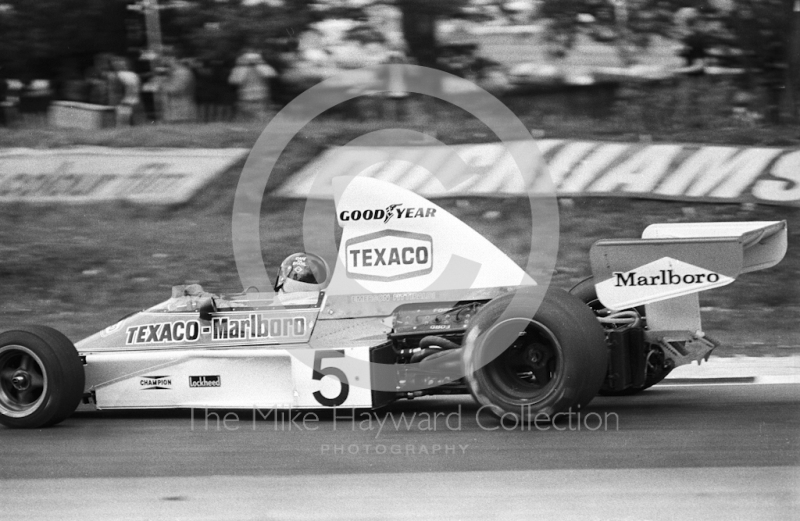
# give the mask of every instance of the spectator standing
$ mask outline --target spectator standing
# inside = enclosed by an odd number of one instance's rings
[[[166,74],[166,68],[154,63],[151,67],[152,71],[144,71],[141,77],[142,81],[140,95],[144,112],[145,121],[153,123],[161,119],[163,115],[163,97],[160,92],[161,85]]]
[[[165,59],[167,71],[160,86],[163,102],[163,121],[168,122],[181,122],[196,121],[197,117],[195,101],[195,81],[193,73],[187,65],[173,56],[169,56]]]
[[[30,79],[24,85],[20,98],[19,110],[24,120],[38,124],[46,121],[48,109],[52,98],[53,93],[50,81],[46,79]]]
[[[141,84],[140,80],[137,74],[130,69],[127,59],[121,57],[117,57],[112,61],[113,69],[122,88],[122,96],[117,105],[116,104],[117,125],[132,125],[140,121],[143,109],[140,96]]]
[[[387,80],[388,86],[388,91],[385,95],[384,106],[384,118],[394,121],[401,121],[407,117],[407,107],[409,95],[405,76],[406,70],[395,67],[389,67]],[[387,63],[390,65],[401,65],[407,62],[401,52],[393,52],[388,55]]]
[[[86,102],[89,97],[88,86],[86,81],[79,71],[78,65],[74,59],[67,59],[61,65],[59,77],[59,85],[56,91],[60,93],[61,99],[69,101]]]
[[[191,69],[194,75],[196,84],[195,93],[195,102],[197,107],[198,121],[205,123],[213,121],[213,113],[212,109],[214,98],[212,78],[212,73],[210,67],[204,62],[200,60],[193,60],[191,63]]]
[[[269,80],[277,75],[276,71],[264,61],[260,54],[247,48],[238,59],[228,79],[229,83],[237,87],[237,116],[243,120],[262,121],[266,118],[268,104],[270,100]]]
[[[107,74],[110,66],[108,62],[108,57],[104,54],[95,55],[94,64],[86,71],[86,81],[88,85],[89,95],[89,103],[100,105],[109,105],[109,84]]]
[[[5,78],[2,65],[0,65],[0,126],[6,126],[10,124],[11,116],[10,117],[12,104],[7,98],[8,96],[8,84]]]
[[[193,68],[197,85],[195,98],[198,106],[199,122],[227,121],[231,120],[233,102],[228,97],[228,91],[232,89],[228,81],[228,69],[224,67],[224,63],[220,60],[213,60],[206,62],[196,61]]]
[[[678,107],[680,119],[692,125],[701,123],[706,113],[700,99],[703,92],[707,90],[709,85],[705,75],[707,63],[707,51],[710,43],[708,30],[709,26],[701,12],[694,8],[684,8],[675,15],[682,43],[682,48],[679,54],[684,59],[684,66],[674,71],[682,76],[679,80],[679,100]]]
[[[684,59],[685,66],[679,71],[685,74],[693,76],[700,76],[704,74],[705,70],[707,55],[707,50],[709,46],[709,38],[699,14],[686,18],[686,32],[683,36],[682,41],[683,47],[679,55]]]
[[[107,94],[108,98],[106,104],[112,106],[116,107],[121,104],[124,97],[124,86],[118,74],[116,67],[117,57],[110,55],[106,57],[105,66],[103,74],[107,85]]]
[[[0,65],[0,102],[5,102],[6,100],[8,89],[8,85],[6,81],[2,65]]]

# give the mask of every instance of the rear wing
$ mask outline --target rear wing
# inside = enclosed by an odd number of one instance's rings
[[[610,309],[619,310],[670,299],[730,284],[741,274],[774,266],[783,258],[787,250],[787,227],[785,221],[768,222],[734,222],[654,224],[646,228],[641,239],[601,240],[595,243],[590,250],[590,261],[599,300]]]

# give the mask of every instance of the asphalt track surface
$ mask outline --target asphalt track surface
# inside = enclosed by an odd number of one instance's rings
[[[468,397],[427,398],[397,403],[372,415],[340,411],[335,423],[331,415],[276,414],[265,411],[238,411],[238,423],[230,411],[213,411],[206,422],[205,411],[80,412],[57,427],[39,431],[0,430],[0,519],[511,519],[799,519],[800,510],[800,385],[673,385],[654,388],[636,397],[598,398],[570,420],[527,427],[501,423],[480,411]]]

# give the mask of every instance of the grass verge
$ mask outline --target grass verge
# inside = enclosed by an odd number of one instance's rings
[[[169,298],[171,285],[197,282],[216,293],[241,291],[231,246],[231,214],[220,204],[205,208],[194,205],[167,211],[147,212],[137,207],[98,206],[42,207],[33,212],[29,206],[4,207],[0,213],[6,225],[0,228],[1,278],[5,297],[0,305],[0,329],[24,323],[51,324],[76,341],[116,321],[119,317]],[[796,317],[800,315],[800,210],[761,206],[750,210],[737,205],[699,204],[653,201],[587,198],[562,201],[560,250],[553,284],[567,289],[589,274],[588,249],[596,239],[637,237],[648,223],[663,222],[788,219],[790,233],[789,250],[783,262],[774,268],[745,275],[731,285],[704,293],[701,298],[706,331],[728,345],[722,352],[782,352],[780,346],[797,346],[800,330]],[[492,240],[520,264],[526,263],[526,200],[510,199],[503,201],[476,199],[444,199],[439,203]],[[302,248],[303,202],[266,198],[261,224],[264,259],[269,272],[273,274],[283,257]]]

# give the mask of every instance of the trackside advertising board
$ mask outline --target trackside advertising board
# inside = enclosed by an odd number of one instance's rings
[[[85,203],[116,200],[123,200],[147,204],[172,204],[185,202],[217,175],[247,155],[249,149],[155,149],[80,147],[64,149],[39,150],[33,149],[0,149],[0,201]]]
[[[539,140],[537,144],[559,195],[631,195],[664,199],[756,202],[800,206],[800,150],[792,149],[678,144],[620,143],[561,140]],[[470,145],[402,147],[402,154],[393,154],[389,146],[381,150],[385,157],[362,169],[364,155],[375,151],[355,146],[330,148],[283,184],[276,193],[283,196],[331,198],[330,179],[343,175],[362,175],[392,182],[426,197],[480,195],[509,196],[536,190],[536,186],[523,186],[510,154],[500,143]],[[466,171],[463,181],[446,189],[433,174],[419,165],[439,165],[444,169],[458,165]],[[454,151],[461,160],[452,161]],[[521,142],[512,146],[527,147]],[[357,164],[361,171],[352,171]]]

